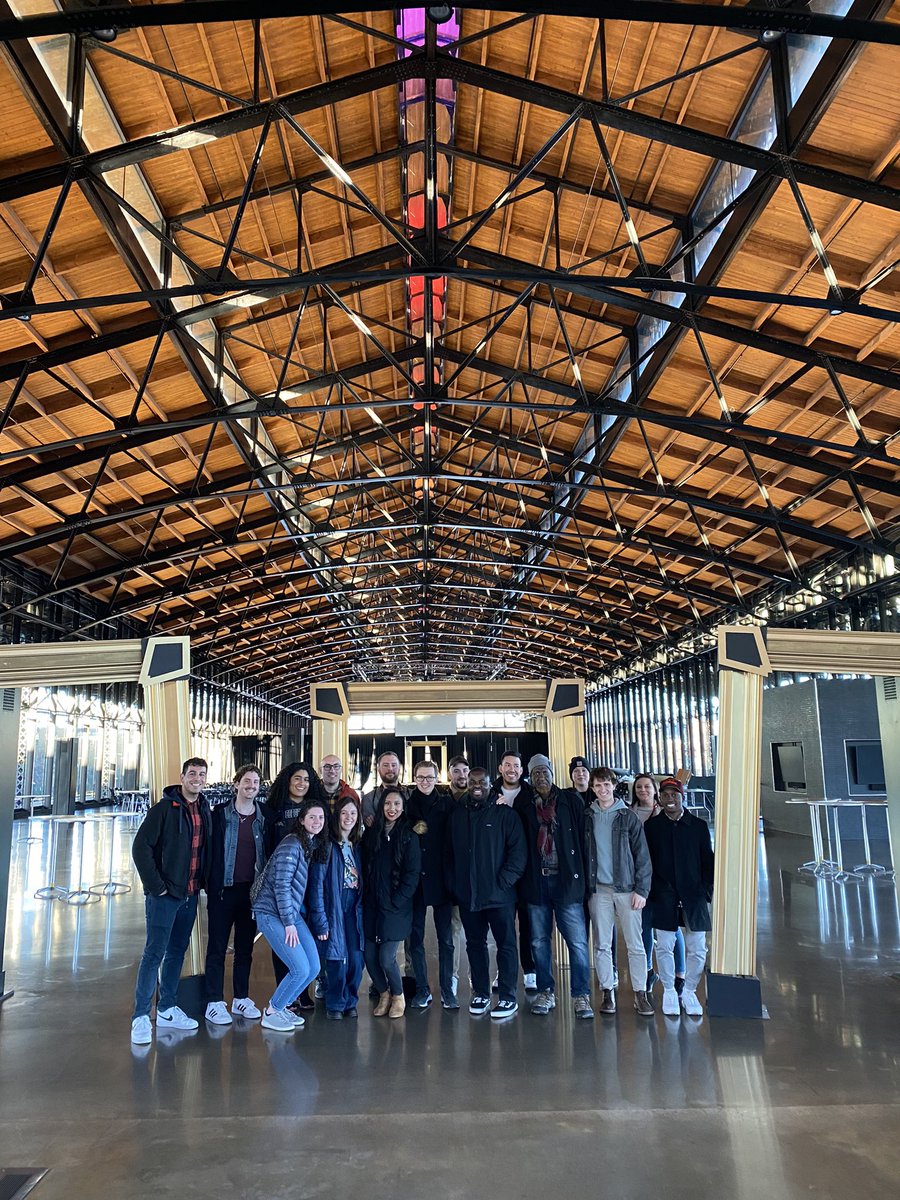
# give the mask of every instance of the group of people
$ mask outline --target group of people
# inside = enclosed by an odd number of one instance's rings
[[[208,764],[198,757],[185,761],[179,785],[167,787],[136,833],[132,854],[144,887],[147,937],[137,976],[131,1041],[147,1045],[152,1039],[151,1010],[158,985],[157,1028],[196,1029],[199,1023],[177,1006],[177,989],[202,890],[207,892],[206,1020],[224,1026],[236,1017],[259,1018],[266,1029],[292,1033],[321,997],[328,1020],[356,1019],[364,966],[370,977],[374,1016],[397,1019],[405,1014],[404,973],[416,981],[410,1004],[423,1010],[433,1003],[425,944],[427,915],[430,909],[438,948],[438,990],[443,1009],[457,1011],[461,931],[464,936],[471,988],[468,1012],[502,1022],[518,1013],[520,962],[532,1014],[548,1015],[558,1002],[551,950],[554,923],[568,949],[571,997],[576,1018],[592,1019],[588,929],[592,934],[601,1015],[615,1015],[618,984],[616,928],[624,942],[636,1013],[654,1015],[653,988],[661,980],[663,1014],[703,1014],[697,991],[705,964],[714,857],[707,824],[684,809],[684,787],[677,778],[635,777],[629,803],[616,796],[616,773],[573,757],[567,786],[556,786],[552,761],[540,753],[529,760],[527,781],[517,752],[503,754],[496,778],[458,756],[448,764],[449,788],[440,788],[434,762],[417,762],[411,785],[403,786],[400,758],[388,751],[377,760],[377,785],[361,797],[341,777],[341,759],[328,754],[317,771],[307,762],[288,763],[274,780],[265,803],[259,799],[260,772],[250,763],[237,770],[235,799],[210,810],[203,794]],[[276,986],[262,1011],[249,996],[253,946],[258,930],[271,946]],[[234,945],[232,1009],[224,1003],[225,961],[230,939]],[[496,1002],[492,1004],[490,942],[496,950]],[[403,946],[406,970],[397,961]]]

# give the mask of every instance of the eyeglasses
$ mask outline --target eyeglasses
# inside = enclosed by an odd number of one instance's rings
[[[415,778],[417,782],[436,781],[436,776],[432,774],[426,775],[416,775]]]
[[[326,763],[322,765],[322,771],[335,770],[340,770],[340,763]]]

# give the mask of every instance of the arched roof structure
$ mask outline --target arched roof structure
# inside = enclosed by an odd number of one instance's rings
[[[127,615],[145,633],[191,633],[195,660],[211,680],[248,683],[276,698],[318,679],[477,678],[579,673],[594,677],[696,647],[717,621],[753,614],[777,597],[827,598],[829,569],[862,556],[890,570],[900,508],[897,460],[900,261],[900,6],[848,0],[781,14],[704,5],[566,3],[550,13],[465,6],[341,13],[326,4],[145,5],[71,13],[46,0],[0,0],[5,131],[0,184],[0,570],[33,569],[46,581],[18,609],[88,593],[100,614],[64,632],[104,637],[104,621]]]

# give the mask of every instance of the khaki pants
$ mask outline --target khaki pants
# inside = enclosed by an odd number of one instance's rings
[[[642,912],[631,908],[632,892],[617,892],[610,886],[598,885],[596,891],[590,896],[589,903],[594,945],[594,963],[600,987],[605,990],[614,988],[614,974],[611,949],[613,929],[617,920],[627,947],[632,989],[637,992],[646,990],[647,961],[642,938]]]

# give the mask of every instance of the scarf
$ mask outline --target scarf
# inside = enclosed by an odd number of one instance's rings
[[[554,846],[554,831],[556,823],[556,797],[552,795],[545,801],[538,797],[536,799],[536,811],[539,822],[537,843],[542,859],[551,859],[555,857]]]

